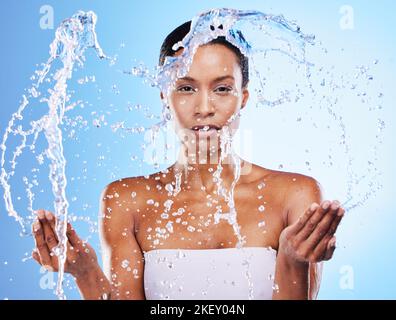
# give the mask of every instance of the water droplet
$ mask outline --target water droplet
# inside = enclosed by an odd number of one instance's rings
[[[185,258],[186,256],[184,252],[180,251],[178,251],[177,256],[178,259]]]
[[[258,208],[259,211],[262,212],[266,209],[265,208],[263,205],[260,205]]]
[[[162,219],[168,219],[169,218],[169,214],[165,213],[162,213],[161,216]]]
[[[385,127],[385,123],[382,119],[378,119],[378,131],[382,131]]]
[[[165,189],[171,194],[173,193],[173,186],[169,183],[165,185]]]
[[[129,266],[129,260],[126,260],[126,259],[121,262],[121,267],[125,269]]]
[[[165,207],[167,211],[170,210],[171,207],[173,203],[173,200],[169,199],[165,201],[164,204]]]
[[[172,221],[168,221],[168,223],[166,225],[166,229],[171,233],[173,233],[173,223]]]
[[[274,284],[272,287],[272,289],[278,293],[279,293],[279,288],[278,284]]]
[[[36,98],[41,94],[35,89],[37,88],[33,87],[28,91],[31,93],[32,97]]]
[[[258,185],[258,189],[260,189],[260,190],[265,187],[265,183],[263,182]]]

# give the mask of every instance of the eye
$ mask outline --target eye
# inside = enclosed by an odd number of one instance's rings
[[[177,88],[178,93],[179,92],[185,92],[189,93],[196,92],[196,89],[193,87],[189,85],[183,85]]]
[[[232,91],[233,89],[232,87],[228,86],[220,85],[222,86],[218,86],[214,91],[220,93],[228,93]]]

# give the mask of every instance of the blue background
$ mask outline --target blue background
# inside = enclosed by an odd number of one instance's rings
[[[215,7],[228,7],[240,9],[253,9],[268,13],[281,14],[290,19],[297,21],[304,31],[314,34],[326,43],[326,47],[345,48],[345,56],[332,57],[341,62],[345,60],[363,64],[378,58],[380,62],[377,78],[381,79],[384,96],[384,114],[387,125],[381,157],[382,170],[384,174],[383,188],[379,194],[346,218],[338,233],[341,245],[333,259],[325,264],[319,299],[396,299],[396,277],[393,270],[396,263],[394,226],[396,221],[393,208],[394,190],[392,185],[396,172],[393,165],[395,161],[394,143],[395,129],[394,94],[396,45],[394,39],[393,23],[396,4],[392,1],[330,1],[326,2],[312,1],[229,1],[20,1],[3,1],[0,16],[0,28],[2,44],[0,55],[0,90],[1,94],[0,115],[0,127],[3,132],[25,89],[31,86],[29,78],[39,63],[45,62],[48,56],[48,46],[53,39],[55,30],[41,30],[39,23],[41,16],[39,11],[41,6],[50,4],[54,9],[54,27],[80,9],[94,11],[98,17],[97,31],[100,43],[105,52],[113,52],[123,42],[131,57],[153,66],[157,59],[160,44],[169,31],[201,11]],[[3,202],[0,202],[0,299],[54,299],[53,290],[40,288],[40,280],[43,276],[38,265],[33,260],[21,261],[33,246],[31,238],[19,238],[20,229],[13,219],[7,216]],[[98,211],[95,203],[101,189],[115,176],[98,176],[95,187],[74,192],[92,200],[90,211]],[[354,10],[354,30],[342,30],[339,26],[341,5],[351,5]],[[343,289],[340,285],[342,266],[351,266],[354,273],[354,289]],[[73,286],[65,291],[69,299],[79,299],[78,291]],[[135,169],[129,175],[141,174],[145,169]],[[99,252],[97,239],[92,239],[92,243]],[[157,93],[152,101],[159,103]],[[48,203],[53,198],[48,194]],[[124,147],[119,145],[119,152]]]

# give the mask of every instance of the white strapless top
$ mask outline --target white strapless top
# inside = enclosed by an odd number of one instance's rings
[[[218,300],[272,299],[276,257],[276,252],[273,248],[255,247],[245,247],[247,248],[203,249],[156,249],[144,253],[145,262],[144,273],[144,286],[146,299],[166,299],[187,300],[191,299]]]

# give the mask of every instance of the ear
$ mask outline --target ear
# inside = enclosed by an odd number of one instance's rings
[[[162,92],[160,92],[160,97],[162,101],[164,98],[164,96]],[[170,109],[169,105],[167,105],[166,108]]]
[[[248,101],[249,97],[249,89],[248,91],[247,86],[245,86],[242,90],[242,102],[241,109],[243,109],[246,105]]]

